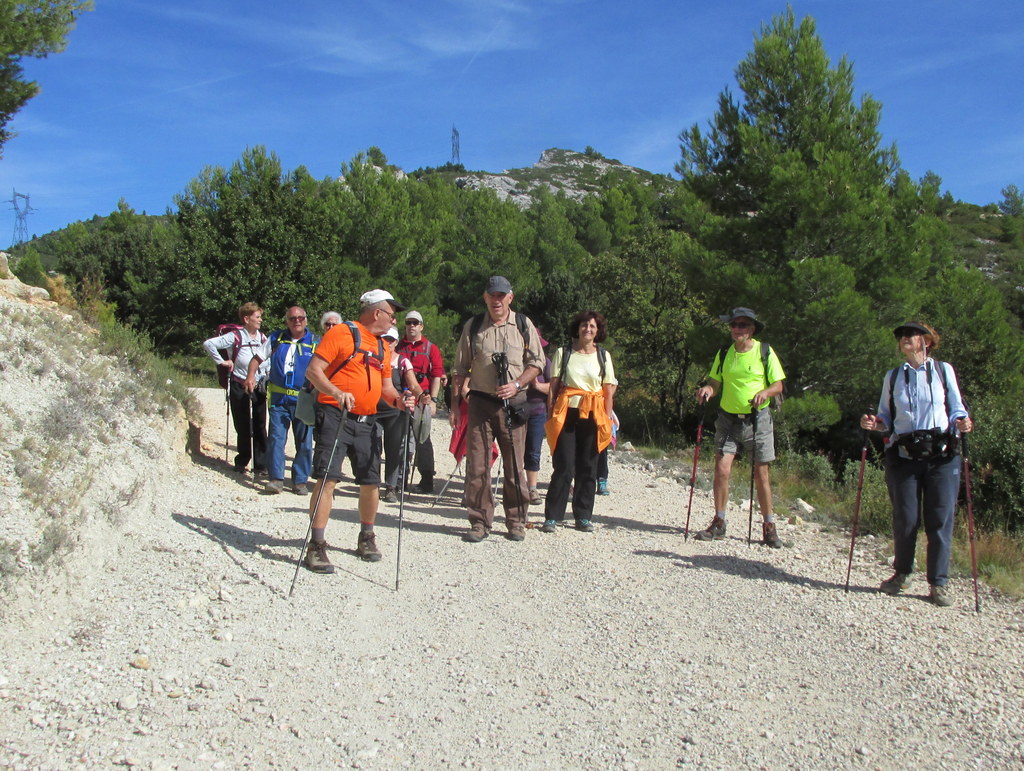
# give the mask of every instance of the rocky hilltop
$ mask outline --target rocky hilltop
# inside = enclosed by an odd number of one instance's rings
[[[472,190],[483,189],[493,189],[501,200],[512,200],[522,209],[528,209],[535,201],[539,190],[545,190],[556,195],[561,193],[573,200],[578,201],[599,191],[601,180],[609,174],[626,176],[633,175],[645,184],[653,184],[656,178],[667,182],[668,178],[606,158],[595,152],[583,153],[553,148],[544,151],[537,163],[530,167],[504,171],[498,174],[482,172],[473,172],[458,176],[454,181],[458,187]]]

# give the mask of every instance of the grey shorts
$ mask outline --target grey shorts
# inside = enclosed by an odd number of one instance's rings
[[[339,481],[342,477],[341,470],[342,460],[349,457],[356,485],[379,485],[380,453],[375,431],[375,421],[373,417],[349,415],[344,425],[339,428],[342,413],[336,406],[319,403],[315,405],[314,450],[312,478]]]
[[[718,454],[738,454],[741,445],[748,456],[753,445],[756,449],[754,462],[765,463],[775,461],[774,432],[770,408],[760,410],[756,418],[756,434],[754,428],[754,417],[748,414],[738,415],[720,411],[715,423],[715,446]]]

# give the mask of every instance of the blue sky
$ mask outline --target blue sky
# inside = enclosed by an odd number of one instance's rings
[[[14,190],[31,195],[30,234],[41,234],[113,209],[122,197],[138,211],[160,214],[206,165],[230,165],[248,146],[261,145],[278,154],[287,170],[303,164],[317,177],[336,175],[342,163],[374,144],[405,170],[443,164],[450,159],[452,125],[461,133],[461,160],[467,168],[494,171],[532,165],[549,146],[581,150],[587,145],[629,164],[668,174],[679,157],[678,132],[712,117],[720,90],[735,86],[734,72],[762,24],[785,9],[785,3],[756,0],[459,0],[350,2],[346,0],[176,0],[95,0],[96,9],[81,18],[65,52],[24,64],[43,89],[9,126],[19,134],[6,145],[0,165],[0,188],[6,201]],[[798,0],[792,4],[797,16],[812,15],[832,61],[845,54],[853,63],[857,90],[881,101],[883,140],[897,144],[902,164],[915,179],[932,169],[955,198],[981,204],[1001,200],[1000,190],[1011,182],[1024,188],[1024,134],[1019,79],[1024,70],[1024,4],[1018,0]],[[8,202],[0,222],[0,243],[8,243],[14,231],[14,210]]]

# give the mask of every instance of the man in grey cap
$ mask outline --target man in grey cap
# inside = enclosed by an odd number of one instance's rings
[[[524,540],[529,501],[523,465],[527,422],[515,420],[509,432],[507,408],[525,407],[527,385],[541,373],[545,361],[536,328],[528,318],[509,309],[514,297],[510,282],[503,276],[491,276],[482,295],[487,311],[465,322],[456,352],[450,421],[457,430],[462,419],[463,398],[467,385],[467,464],[464,499],[471,527],[464,539],[477,543],[488,536],[492,527],[495,503],[489,476],[492,442],[497,439],[501,452],[504,472],[503,501],[509,540]]]
[[[708,376],[708,383],[696,391],[698,402],[703,404],[721,392],[719,415],[715,421],[716,443],[716,459],[713,487],[716,514],[709,527],[695,535],[696,540],[706,541],[724,538],[726,531],[726,516],[731,468],[741,443],[754,464],[754,476],[763,522],[763,543],[773,548],[780,548],[782,543],[778,536],[773,511],[768,464],[775,459],[773,423],[770,410],[766,409],[772,397],[782,394],[785,374],[777,356],[768,344],[757,341],[755,337],[764,327],[750,308],[738,307],[719,319],[730,326],[732,342],[716,355]]]

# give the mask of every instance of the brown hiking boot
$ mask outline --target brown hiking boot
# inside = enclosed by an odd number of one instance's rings
[[[334,572],[334,567],[328,558],[327,553],[328,545],[326,541],[310,541],[307,547],[304,561],[307,568],[311,571],[317,573],[329,574]]]
[[[382,555],[375,542],[375,533],[372,531],[359,532],[357,544],[357,554],[362,560],[370,562],[375,562],[381,560]]]
[[[517,524],[510,527],[506,537],[512,541],[523,541],[525,538],[525,529],[521,524]]]
[[[694,535],[695,540],[706,541],[718,540],[724,538],[726,534],[726,521],[716,515],[707,529],[699,532]]]
[[[483,523],[477,522],[472,525],[470,530],[464,535],[464,540],[473,543],[477,543],[487,538],[489,534]]]
[[[775,523],[763,523],[763,538],[762,543],[772,548],[778,549],[783,547],[782,542],[778,535]]]

